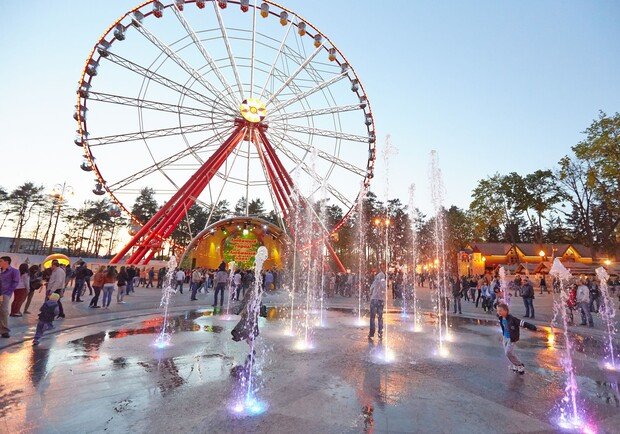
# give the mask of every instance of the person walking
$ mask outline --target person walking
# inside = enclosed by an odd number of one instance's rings
[[[8,256],[2,256],[0,259],[0,293],[2,296],[2,301],[0,305],[0,332],[2,338],[10,338],[10,330],[8,322],[10,308],[11,306],[11,299],[15,290],[20,282],[20,274],[18,270],[11,266],[11,258]]]
[[[157,288],[160,289],[162,288],[164,279],[167,272],[167,268],[163,267],[159,269],[157,275]]]
[[[112,297],[115,287],[115,283],[117,280],[117,272],[115,268],[111,266],[109,266],[106,272],[104,280],[103,291],[102,308],[108,309],[110,305]]]
[[[127,294],[129,294],[135,291],[134,287],[135,283],[135,279],[137,274],[135,267],[132,265],[126,269],[127,277],[128,275],[126,289]]]
[[[584,280],[581,280],[577,288],[576,299],[577,305],[580,311],[581,315],[581,325],[588,325],[591,327],[594,327],[592,313],[590,307],[591,297],[589,288]]]
[[[589,279],[585,282],[589,289],[589,308],[590,312],[598,313],[600,309],[600,298],[601,292],[597,282]]]
[[[525,369],[524,365],[516,355],[514,352],[515,347],[520,338],[520,326],[532,331],[536,331],[537,329],[535,325],[526,322],[515,317],[510,314],[508,305],[501,303],[498,306],[498,316],[502,332],[503,340],[503,344],[505,355],[512,364],[511,369],[515,372],[521,375],[525,374]]]
[[[98,270],[93,277],[93,281],[94,297],[91,299],[89,307],[94,308],[101,308],[98,305],[99,297],[102,290],[105,282],[106,272],[106,266],[100,266]]]
[[[124,266],[121,266],[119,272],[117,276],[117,289],[118,287],[117,296],[117,303],[121,304],[125,304],[124,297],[127,285],[128,275]]]
[[[223,261],[219,267],[217,272],[214,277],[214,284],[215,290],[213,307],[216,307],[218,302],[218,294],[220,294],[220,307],[224,306],[223,305],[224,297],[224,293],[226,286],[228,282],[228,274],[226,271],[226,265]]]
[[[234,300],[239,301],[240,294],[242,285],[242,273],[241,269],[237,269],[234,274],[233,277],[233,288],[232,292],[231,297]]]
[[[33,346],[37,346],[45,331],[53,328],[53,322],[59,311],[59,307],[58,303],[60,295],[56,293],[52,293],[49,297],[43,304],[40,309],[39,318],[33,340]]]
[[[53,293],[59,294],[58,305],[58,318],[65,318],[63,307],[61,302],[66,284],[66,276],[65,271],[60,265],[58,260],[53,260],[51,264],[51,272],[48,280],[46,286],[46,300]]]
[[[383,312],[385,305],[385,301],[387,290],[387,286],[386,277],[383,271],[380,270],[375,276],[370,288],[371,292],[370,303],[370,328],[368,338],[369,340],[373,339],[375,332],[375,317],[377,317],[378,338],[381,340],[383,335]]]
[[[457,307],[458,309],[458,314],[462,314],[461,305],[461,300],[463,293],[461,284],[461,280],[457,278],[455,279],[451,277],[450,280],[451,280],[453,300],[454,306],[454,314],[457,314]]]
[[[29,270],[29,275],[30,281],[29,285],[30,289],[26,300],[26,304],[24,308],[24,314],[31,314],[28,310],[32,301],[33,296],[35,291],[37,290],[41,292],[43,287],[42,282],[42,274],[39,265],[32,265]]]
[[[27,296],[30,291],[30,277],[27,263],[22,263],[19,268],[20,279],[18,284],[14,292],[14,296],[13,301],[11,305],[10,317],[22,317],[21,308]]]
[[[529,279],[526,276],[521,287],[521,296],[523,300],[526,312],[524,317],[528,318],[535,319],[535,312],[533,302],[534,298],[534,290],[532,285]]]

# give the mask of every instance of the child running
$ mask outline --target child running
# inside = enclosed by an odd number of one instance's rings
[[[53,328],[53,320],[58,315],[59,309],[58,301],[60,297],[60,295],[56,293],[51,293],[48,298],[40,308],[39,319],[33,341],[34,346],[38,345],[41,338],[46,330]]]
[[[500,325],[502,330],[504,351],[506,356],[512,364],[511,369],[522,376],[525,372],[524,365],[516,355],[514,352],[515,345],[520,340],[520,332],[519,327],[523,327],[533,331],[537,330],[536,326],[519,319],[510,314],[508,305],[504,303],[499,303],[497,309]]]

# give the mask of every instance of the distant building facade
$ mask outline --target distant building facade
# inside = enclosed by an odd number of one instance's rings
[[[547,274],[555,257],[559,258],[565,266],[575,273],[593,274],[596,267],[609,262],[606,258],[593,258],[591,252],[591,248],[578,244],[565,244],[509,243],[483,243],[471,242],[458,255],[458,262],[459,275],[480,275],[493,270],[501,266],[506,268],[510,272],[514,274]]]

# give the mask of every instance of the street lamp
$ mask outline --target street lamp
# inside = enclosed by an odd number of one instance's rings
[[[541,250],[539,251],[539,255],[541,258],[541,262],[545,260],[544,259],[546,255],[547,254],[543,251],[545,250]]]
[[[56,208],[56,216],[53,230],[49,247],[48,254],[52,254],[58,222],[62,207],[66,198],[74,195],[74,191],[72,187],[66,183],[66,180],[62,185],[60,184],[55,185],[52,190],[51,195],[54,201],[54,204]]]

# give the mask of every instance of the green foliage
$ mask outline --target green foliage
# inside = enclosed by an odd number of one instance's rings
[[[150,220],[157,212],[160,209],[155,198],[155,192],[151,187],[146,187],[141,190],[132,207],[131,212],[143,225]]]

